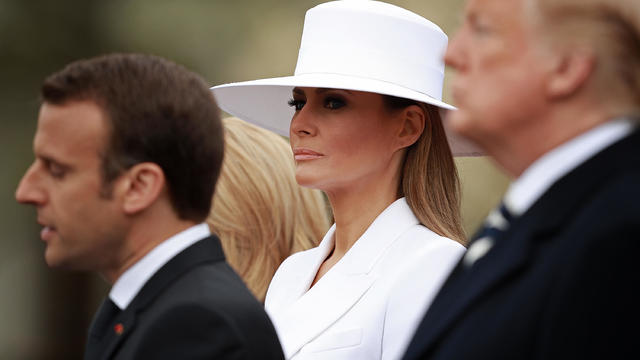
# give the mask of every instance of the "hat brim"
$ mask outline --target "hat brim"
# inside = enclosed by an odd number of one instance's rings
[[[232,115],[287,137],[289,133],[290,122],[295,112],[293,108],[288,105],[288,101],[292,96],[292,90],[296,87],[306,87],[329,88],[371,92],[405,98],[437,106],[444,111],[456,109],[453,106],[424,94],[393,84],[381,81],[337,74],[328,74],[306,74],[284,77],[264,79],[220,85],[211,88],[220,108]],[[454,156],[477,156],[483,154],[474,145],[450,131],[445,120],[445,131]]]

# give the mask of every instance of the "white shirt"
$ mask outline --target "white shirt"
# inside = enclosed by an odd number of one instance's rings
[[[524,171],[522,175],[510,185],[504,198],[504,203],[507,209],[515,216],[521,215],[525,212],[559,179],[599,152],[631,133],[636,125],[628,119],[622,118],[607,122],[572,139],[547,153],[538,159]]]
[[[191,227],[173,236],[159,244],[136,263],[124,272],[117,280],[113,286],[109,294],[109,298],[122,310],[126,309],[127,307],[140,290],[153,275],[163,266],[176,255],[185,249],[198,241],[210,236],[210,230],[207,224],[202,223]]]

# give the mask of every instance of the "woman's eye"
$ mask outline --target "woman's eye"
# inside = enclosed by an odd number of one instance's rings
[[[345,102],[343,100],[336,98],[328,98],[326,99],[325,100],[325,107],[332,110],[335,110],[345,106]]]
[[[300,111],[304,106],[306,102],[306,101],[301,100],[297,100],[292,98],[292,99],[289,100],[288,103],[289,106],[294,108],[296,112],[297,111]]]

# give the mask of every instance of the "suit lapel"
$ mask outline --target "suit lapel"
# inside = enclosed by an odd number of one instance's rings
[[[130,310],[126,310],[117,316],[112,326],[107,331],[104,337],[102,338],[100,348],[104,350],[94,358],[97,359],[106,360],[111,358],[111,356],[122,342],[133,331],[135,324],[135,312]]]
[[[332,250],[334,246],[334,241],[335,223],[329,230],[317,248],[310,250],[303,261],[305,267],[300,269],[287,280],[288,284],[287,291],[280,294],[286,298],[274,301],[276,304],[289,306],[294,303],[309,291],[311,285],[316,276],[317,272],[319,268]]]
[[[195,267],[205,263],[217,262],[225,260],[224,254],[218,238],[214,235],[209,237],[195,243],[175,256],[162,267],[151,277],[132,301],[129,307],[138,311],[146,307],[165,289],[173,282],[185,273]]]
[[[433,342],[451,326],[480,297],[511,274],[525,266],[529,258],[528,253],[530,243],[521,239],[514,241],[515,231],[508,231],[496,240],[496,245],[482,258],[475,263],[471,269],[465,269],[464,265],[460,262],[442,287],[436,298],[430,307],[419,329],[419,333],[416,338],[422,348],[429,348]]]
[[[531,249],[536,242],[549,241],[557,230],[570,219],[576,208],[580,207],[582,202],[587,201],[596,188],[615,174],[623,171],[628,167],[638,166],[640,156],[630,154],[637,154],[640,142],[640,132],[636,132],[614,144],[575,169],[559,180],[524,214],[517,219],[503,235],[496,240],[496,245],[482,258],[477,261],[471,269],[464,269],[460,262],[443,286],[424,318],[414,340],[421,349],[428,349],[480,298],[510,276],[527,265],[531,255]],[[633,156],[637,157],[630,162]]]
[[[89,339],[85,359],[110,359],[119,347],[134,330],[138,313],[148,307],[158,295],[174,281],[189,270],[204,263],[222,261],[224,260],[224,255],[217,236],[211,236],[195,243],[178,254],[157,271],[142,288],[126,309],[117,316],[101,338]]]
[[[328,328],[338,319],[344,315],[366,292],[374,281],[374,277],[366,274],[353,275],[349,276],[335,272],[331,274],[328,273],[317,284],[290,306],[275,322],[279,333],[288,334],[281,339],[286,358],[292,356],[303,346],[319,335]]]
[[[272,318],[280,335],[286,358],[290,357],[296,353],[305,345],[329,328],[360,300],[374,283],[378,275],[375,270],[375,265],[385,252],[403,232],[419,223],[402,197],[381,213],[341,260],[332,268],[309,290],[309,287],[319,267],[333,247],[334,226],[327,234],[320,245],[303,265],[312,269],[301,269],[299,280],[303,285],[294,289],[280,305],[277,314]]]

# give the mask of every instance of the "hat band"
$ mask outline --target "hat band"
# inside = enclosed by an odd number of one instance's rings
[[[377,63],[364,61],[359,63],[342,61],[339,57],[324,58],[321,64],[306,58],[313,58],[301,52],[294,76],[313,74],[332,74],[376,81],[392,84],[398,86],[427,95],[432,98],[438,100],[442,100],[443,76],[443,72],[438,69],[430,67],[424,66],[417,71],[407,71],[407,69],[396,69],[390,64],[387,66],[381,66],[379,60]],[[369,92],[379,92],[383,89],[373,88]]]

